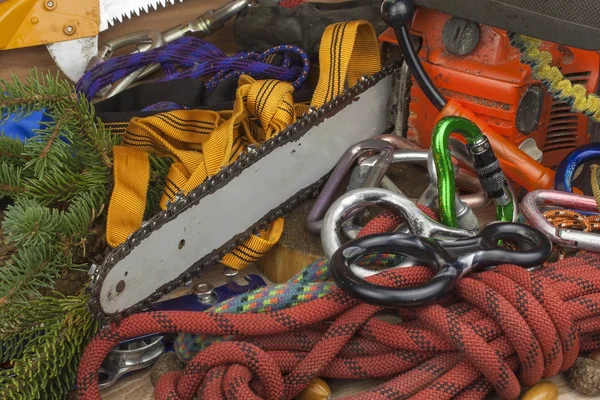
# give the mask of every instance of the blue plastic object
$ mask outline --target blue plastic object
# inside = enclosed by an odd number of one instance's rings
[[[246,285],[241,285],[235,282],[229,282],[214,289],[215,299],[217,303],[236,296],[242,293],[246,293],[260,287],[266,286],[266,282],[258,275],[250,274],[243,277],[249,283]],[[169,310],[186,311],[205,311],[213,305],[204,303],[194,294],[190,294],[184,296],[152,304],[152,310],[160,310],[165,311]]]
[[[15,139],[17,139],[23,142],[36,135],[34,131],[44,128],[42,123],[51,121],[51,118],[46,115],[45,110],[40,111],[35,111],[29,115],[16,121],[15,119],[15,115],[11,115],[7,118],[6,122],[0,125],[0,134]]]
[[[580,166],[589,161],[597,159],[600,160],[600,143],[592,143],[580,147],[574,150],[565,157],[556,170],[555,181],[555,189],[572,193],[573,189],[572,186],[572,182],[575,172]]]

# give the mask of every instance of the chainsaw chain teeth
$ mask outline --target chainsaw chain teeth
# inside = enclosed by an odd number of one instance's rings
[[[399,63],[394,63],[374,75],[363,77],[352,87],[317,109],[312,109],[276,136],[264,142],[258,147],[250,147],[246,153],[241,154],[235,162],[207,179],[200,185],[184,196],[172,202],[167,209],[156,214],[122,244],[113,250],[92,274],[91,279],[89,307],[95,319],[104,325],[115,322],[131,314],[148,310],[152,304],[178,287],[183,285],[194,277],[198,277],[208,268],[216,264],[229,252],[238,245],[245,242],[253,233],[257,233],[278,218],[286,214],[301,201],[309,197],[316,196],[327,179],[327,175],[315,183],[301,190],[281,205],[273,210],[243,233],[238,235],[194,264],[183,274],[161,287],[146,299],[116,314],[107,314],[103,312],[100,302],[100,289],[105,278],[112,268],[154,231],[173,220],[190,208],[196,205],[206,196],[221,188],[245,169],[269,153],[274,149],[291,141],[297,140],[312,128],[354,101],[356,97],[392,73],[395,68],[399,67]]]

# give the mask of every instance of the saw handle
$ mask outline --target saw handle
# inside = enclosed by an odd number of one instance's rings
[[[555,172],[540,164],[520,149],[514,144],[496,132],[483,120],[477,116],[470,110],[454,99],[450,99],[437,117],[436,122],[448,116],[459,116],[468,119],[477,125],[488,139],[504,173],[521,186],[529,191],[540,189],[553,189]]]

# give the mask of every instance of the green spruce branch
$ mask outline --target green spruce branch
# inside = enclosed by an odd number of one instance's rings
[[[19,354],[4,351],[0,356],[1,360],[12,360],[14,368],[0,372],[0,391],[5,399],[64,399],[74,383],[77,371],[79,359],[89,340],[97,330],[97,325],[87,308],[87,297],[82,295],[73,297],[51,297],[29,302],[20,302],[13,305],[0,322],[0,341],[3,345],[1,349],[19,349]],[[29,327],[28,333],[22,336],[15,331],[14,326]]]
[[[0,133],[6,121],[18,121],[36,111],[43,111],[48,117],[25,143],[10,138],[11,131],[0,137],[0,197],[10,197],[14,203],[5,210],[1,224],[0,263],[0,361],[12,363],[13,369],[0,372],[0,397],[10,399],[63,399],[73,386],[80,354],[97,327],[87,308],[86,296],[65,297],[51,291],[57,281],[66,270],[86,268],[86,258],[104,249],[102,211],[107,203],[112,177],[112,148],[117,141],[95,116],[93,108],[87,100],[79,98],[71,84],[47,75],[40,76],[34,70],[28,79],[22,82],[15,78],[9,81],[0,81]]]

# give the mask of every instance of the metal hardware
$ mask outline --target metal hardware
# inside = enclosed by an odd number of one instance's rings
[[[391,164],[406,162],[411,163],[422,163],[427,165],[431,183],[419,199],[418,203],[437,210],[437,176],[434,163],[429,151],[420,149],[407,139],[392,135],[379,135],[378,139],[385,140],[402,150],[396,150]],[[478,179],[463,172],[455,163],[456,184],[465,183],[471,188],[476,188],[476,193],[462,196],[456,193],[456,204],[459,227],[468,230],[474,230],[478,228],[479,223],[472,210],[471,205],[482,207],[492,202],[486,196]],[[359,159],[359,165],[353,170],[347,191],[366,186],[361,178],[368,174],[372,164],[377,160],[373,157]],[[465,145],[458,141],[453,141],[451,150],[456,152],[456,158],[472,168],[473,162]],[[385,175],[381,182],[381,187],[402,195],[401,190]],[[356,227],[344,229],[345,233],[354,234]]]
[[[109,352],[102,364],[99,371],[99,388],[102,389],[111,386],[120,378],[129,373],[149,367],[154,364],[163,353],[165,349],[162,341],[163,337],[159,335],[155,335],[124,342]]]
[[[128,340],[121,343],[114,349],[109,352],[100,369],[100,389],[105,388],[114,384],[118,379],[131,372],[149,367],[155,363],[165,350],[165,345],[163,341],[163,336],[149,335]],[[191,294],[153,304],[151,308],[155,310],[203,311],[208,309],[217,303],[267,285],[263,278],[257,275],[250,274],[243,277],[248,285],[243,285],[233,282],[229,282],[216,288],[207,283],[197,283],[190,289]]]
[[[128,46],[134,45],[147,44],[146,50],[156,48],[164,45],[165,41],[162,32],[149,30],[131,33],[111,39],[104,44],[95,56],[91,59],[86,68],[86,71],[91,69],[97,65],[106,61],[110,58],[115,51]],[[114,84],[102,98],[108,98],[124,90],[132,84],[136,79],[140,78],[145,68],[140,68]]]
[[[227,266],[223,268],[223,273],[227,279],[226,278],[227,282],[234,282],[235,277],[238,275],[239,272],[240,271],[230,267],[228,267]]]
[[[253,274],[244,275],[244,279],[248,284],[242,285],[235,282],[229,282],[215,288],[213,285],[206,283],[196,283],[190,290],[190,294],[152,304],[151,309],[154,310],[202,311],[206,310],[215,304],[223,301],[243,293],[247,293],[257,288],[266,286],[267,284],[261,276]]]
[[[403,151],[393,156],[392,164],[405,162],[410,163],[422,163],[428,166],[428,172],[435,174],[435,167],[429,165],[428,150],[422,149],[408,139],[394,135],[386,134],[375,137],[375,139],[385,140],[391,144],[398,150],[415,150],[414,153]],[[478,179],[474,176],[468,174],[461,168],[456,165],[455,172],[455,179],[458,187],[472,193],[461,195],[461,200],[466,203],[469,207],[476,208],[480,208],[485,206],[491,202],[485,195]],[[472,169],[473,163],[470,153],[464,144],[456,139],[450,137],[449,144],[452,156],[457,162]],[[381,183],[381,187],[401,194],[400,189],[385,175]],[[362,156],[358,158],[359,165],[368,165],[375,160],[370,157]],[[428,196],[437,195],[437,187],[429,186],[425,192],[429,192]],[[428,199],[427,202],[421,203],[430,207],[436,208],[436,203]],[[437,184],[437,175],[432,183]],[[350,189],[358,188],[359,185]]]
[[[431,304],[441,301],[453,292],[459,280],[467,273],[507,263],[516,264],[525,267],[534,267],[544,262],[551,253],[552,243],[542,232],[526,225],[514,223],[493,223],[486,226],[476,236],[450,241],[437,241],[428,236],[398,233],[371,235],[355,239],[341,246],[330,259],[330,270],[334,281],[345,292],[367,303],[388,307],[412,307]],[[422,263],[437,274],[426,283],[417,286],[397,288],[377,285],[364,280],[353,272],[352,265],[362,257],[373,253],[382,253],[403,255]],[[518,251],[501,247],[498,243],[502,240],[508,240],[519,245]]]
[[[417,202],[418,203],[433,209],[438,209],[438,179],[434,159],[431,150],[428,150],[427,167],[429,175],[430,184]],[[479,226],[479,222],[472,209],[467,202],[463,200],[457,191],[455,191],[455,203],[458,226],[463,229],[472,230],[476,230]],[[475,200],[477,203],[486,205],[490,202],[481,187],[476,195]],[[458,167],[458,165],[453,165],[455,172],[455,177]]]
[[[362,188],[345,193],[332,204],[327,212],[323,221],[323,227],[321,231],[321,242],[326,256],[330,259],[342,243],[339,233],[342,225],[348,218],[349,214],[356,208],[374,205],[388,209],[402,216],[410,232],[417,235],[437,239],[454,239],[475,236],[475,232],[457,228],[448,227],[431,219],[421,212],[415,204],[406,197],[384,189],[376,188]]]
[[[39,33],[27,35],[25,42],[21,41],[21,45],[40,44],[31,42],[31,38],[48,44],[46,46],[51,56],[63,74],[68,77],[71,81],[76,82],[82,77],[89,62],[98,51],[98,34],[128,18],[155,10],[183,1],[184,0],[104,0],[88,2],[66,1],[59,2],[55,0],[52,1],[41,2],[46,10],[55,12],[61,21],[61,30],[54,26],[48,29],[47,20],[38,15],[32,17],[27,29],[35,26]],[[77,3],[90,3],[81,7]]]
[[[379,152],[378,159],[373,164],[369,174],[365,181],[364,186],[377,187],[385,174],[388,166],[392,161],[394,154],[394,150],[391,144],[385,141],[377,139],[367,139],[353,146],[347,150],[338,162],[326,184],[310,211],[306,219],[306,227],[309,232],[316,235],[321,231],[322,219],[331,203],[334,195],[342,180],[353,164],[356,159],[363,153],[375,151]]]
[[[564,229],[558,228],[551,224],[543,215],[540,206],[559,206],[568,209],[573,209],[592,212],[598,212],[597,203],[593,197],[552,190],[538,190],[529,193],[524,196],[521,205],[521,212],[529,224],[540,230],[548,236],[553,243],[561,246],[597,252],[600,251],[600,234],[590,233],[569,229]]]
[[[217,300],[214,292],[214,288],[211,284],[203,283],[198,283],[192,287],[192,291],[198,298],[203,304],[207,304],[212,305],[216,304]]]

